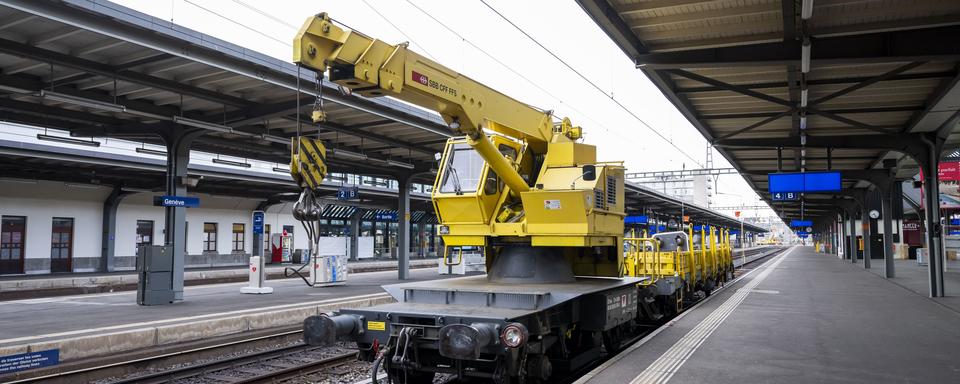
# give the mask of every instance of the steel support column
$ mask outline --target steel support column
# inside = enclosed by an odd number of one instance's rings
[[[354,261],[359,260],[359,243],[358,239],[360,235],[362,218],[365,211],[364,209],[358,208],[351,219],[350,228],[350,247],[349,260]]]
[[[867,190],[864,194],[863,203],[861,207],[861,226],[863,233],[862,237],[863,241],[864,255],[864,260],[863,265],[864,269],[871,269],[872,247],[872,240],[873,230],[872,219],[869,215],[872,197],[872,193]]]
[[[944,297],[944,290],[942,256],[942,227],[940,223],[938,175],[939,151],[929,151],[927,158],[920,163],[924,179],[923,183],[924,211],[926,234],[926,243],[928,262],[929,284],[929,297]]]
[[[185,196],[187,192],[184,180],[187,175],[191,143],[204,132],[197,130],[190,130],[179,128],[173,128],[169,134],[163,136],[167,148],[166,183],[166,194],[170,196]],[[181,301],[183,298],[185,245],[186,233],[186,207],[165,207],[165,245],[171,247],[172,262],[172,285],[174,293],[174,300]]]
[[[410,227],[410,187],[411,185],[410,176],[404,175],[397,177],[398,185],[398,263],[398,279],[405,280],[409,278],[409,269]]]
[[[115,243],[117,220],[117,212],[119,205],[125,197],[129,196],[131,193],[122,191],[120,187],[115,186],[110,194],[104,202],[102,214],[102,228],[100,270],[102,272],[112,272],[116,269],[114,263],[115,257]]]
[[[848,227],[849,233],[849,237],[850,255],[851,263],[856,263],[858,255],[857,244],[856,227],[855,209],[851,209],[848,213],[849,223]]]
[[[887,278],[893,278],[895,275],[893,253],[893,239],[892,237],[893,227],[892,223],[893,219],[892,198],[893,194],[890,188],[880,188],[881,209],[881,213],[883,229],[884,265],[884,276]]]

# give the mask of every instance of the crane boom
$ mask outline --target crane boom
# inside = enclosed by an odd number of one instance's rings
[[[334,24],[326,13],[322,13],[304,23],[294,42],[294,62],[309,68],[324,70],[329,67],[331,80],[364,96],[377,96],[388,95],[437,112],[455,129],[467,134],[484,127],[509,136],[526,140],[534,145],[541,146],[551,141],[553,124],[551,114],[516,100],[454,71],[409,49],[406,43],[392,45],[354,31],[347,31]]]

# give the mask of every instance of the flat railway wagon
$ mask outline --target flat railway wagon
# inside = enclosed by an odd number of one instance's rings
[[[728,232],[704,226],[695,237],[693,226],[686,231],[666,232],[647,237],[626,237],[623,255],[626,275],[621,278],[574,277],[570,283],[511,283],[500,276],[479,275],[452,279],[390,285],[384,287],[398,302],[367,308],[345,309],[332,316],[316,316],[305,320],[304,335],[307,344],[324,345],[340,340],[355,341],[361,352],[360,357],[386,368],[395,381],[402,383],[430,383],[438,372],[466,378],[486,378],[500,383],[524,380],[532,382],[562,378],[600,359],[604,353],[615,352],[649,328],[670,319],[691,304],[707,296],[716,287],[732,278],[733,264]],[[532,247],[521,250],[532,261],[550,258]]]

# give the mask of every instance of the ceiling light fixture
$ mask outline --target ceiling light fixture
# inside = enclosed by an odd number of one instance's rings
[[[801,46],[801,69],[802,73],[808,73],[810,69],[811,51],[811,43],[809,39],[805,38]]]
[[[220,132],[229,133],[233,132],[232,128],[228,126],[184,117],[180,116],[173,116],[173,122],[179,124],[199,128],[211,130]]]
[[[112,112],[125,112],[126,108],[122,105],[85,98],[46,90],[41,90],[39,95],[43,98],[48,100],[76,105],[96,109]]]
[[[159,156],[167,156],[167,152],[163,150],[159,150],[146,148],[142,147],[137,147],[135,150],[136,152],[141,153]]]
[[[387,161],[386,159],[386,164],[390,166],[408,169],[414,169],[416,165],[408,163],[392,160],[393,159],[388,159]]]
[[[224,160],[217,158],[213,159],[212,158],[212,162],[219,164],[235,166],[247,168],[251,168],[251,164],[245,162],[241,162],[228,160]]]
[[[38,134],[36,139],[47,141],[53,141],[63,143],[80,145],[96,147],[100,147],[101,143],[96,141],[90,140],[84,140],[67,137],[56,136],[44,134]]]
[[[812,17],[813,7],[813,0],[803,0],[801,6],[801,20],[807,20]]]
[[[354,160],[362,160],[360,161],[368,160],[368,156],[364,154],[344,150],[335,148],[328,150],[334,156],[340,158]]]

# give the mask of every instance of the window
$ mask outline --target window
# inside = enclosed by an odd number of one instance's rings
[[[148,220],[137,220],[136,238],[136,242],[137,248],[144,246],[153,245],[154,221]]]
[[[203,234],[203,252],[217,252],[217,223],[204,223]]]
[[[232,251],[239,252],[244,251],[245,235],[245,225],[241,223],[234,223],[232,226]]]
[[[460,194],[466,192],[475,192],[481,179],[485,162],[476,151],[471,148],[468,144],[460,143],[453,146],[452,150],[449,154],[449,159],[443,171],[444,173],[440,189],[440,193],[455,193]]]

